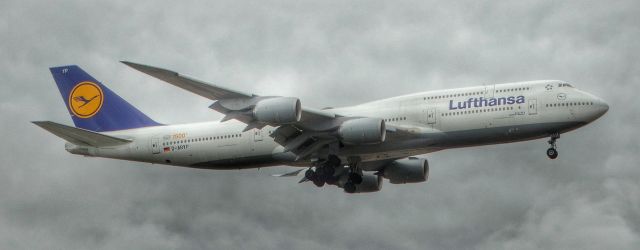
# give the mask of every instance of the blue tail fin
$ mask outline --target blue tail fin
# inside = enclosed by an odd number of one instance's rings
[[[49,68],[51,72],[76,127],[98,132],[111,131],[162,125],[154,121],[103,85],[79,67],[74,65]]]

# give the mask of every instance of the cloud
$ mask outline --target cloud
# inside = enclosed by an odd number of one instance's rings
[[[635,93],[640,91],[638,29],[640,5],[634,1],[561,3],[554,1],[485,2],[387,1],[270,2],[218,1],[91,2],[87,1],[5,1],[0,4],[0,76],[0,111],[2,115],[0,153],[0,247],[8,249],[39,249],[55,247],[69,249],[201,249],[205,248],[236,249],[398,249],[514,249],[550,248],[573,249],[631,249],[640,244],[640,170],[636,167],[640,150],[636,125],[640,124]],[[71,123],[47,68],[55,65],[78,64],[150,116],[168,124],[220,119],[220,115],[208,110],[209,101],[160,82],[120,64],[121,59],[166,67],[218,84],[257,93],[297,95],[310,107],[344,106],[402,94],[451,87],[536,79],[562,79],[606,99],[612,108],[601,120],[563,136],[559,141],[560,158],[551,162],[543,155],[547,145],[544,140],[446,151],[426,155],[432,165],[429,182],[402,186],[386,183],[380,193],[348,196],[334,186],[320,189],[288,179],[274,179],[268,174],[284,172],[288,167],[237,171],[207,171],[104,159],[76,157],[65,152],[62,141],[28,122],[36,119]]]

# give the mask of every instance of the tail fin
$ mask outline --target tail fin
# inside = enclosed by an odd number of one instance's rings
[[[96,132],[111,131],[162,125],[154,121],[103,85],[76,65],[49,68],[76,127]]]

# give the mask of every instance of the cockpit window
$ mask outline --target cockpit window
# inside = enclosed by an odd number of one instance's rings
[[[573,86],[567,83],[560,83],[559,82],[558,87],[568,87],[573,88]]]

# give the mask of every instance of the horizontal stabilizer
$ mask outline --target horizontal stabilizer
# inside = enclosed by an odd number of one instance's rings
[[[83,129],[68,126],[49,121],[34,121],[33,123],[59,137],[71,143],[82,146],[103,147],[108,147],[126,144],[131,142],[130,140],[114,137]]]

